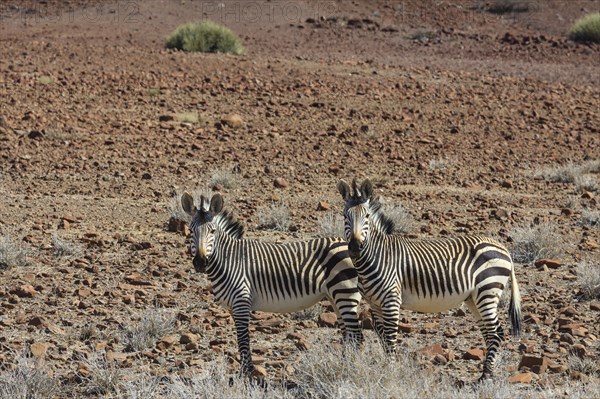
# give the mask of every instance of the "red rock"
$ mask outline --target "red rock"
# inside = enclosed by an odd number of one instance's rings
[[[337,321],[337,317],[336,313],[332,312],[324,312],[319,315],[318,324],[321,327],[330,327],[332,328],[336,326]]]
[[[8,292],[21,298],[31,298],[37,295],[38,292],[35,289],[32,285],[26,284],[19,287],[13,289]]]
[[[533,374],[529,372],[525,372],[523,373],[519,373],[512,376],[508,379],[509,382],[514,384],[519,383],[527,384],[531,383],[531,382],[533,378]]]
[[[49,345],[46,343],[41,342],[37,342],[30,345],[30,350],[33,357],[39,362],[43,362],[45,358]]]
[[[406,333],[412,333],[415,329],[415,328],[412,324],[399,322],[398,327],[399,331]]]
[[[585,358],[587,355],[587,349],[581,344],[575,344],[571,347],[570,351],[575,355],[580,358]]]
[[[318,205],[317,206],[317,210],[320,211],[326,211],[331,209],[331,205],[328,202],[324,201],[319,201]]]
[[[552,259],[539,259],[534,262],[535,267],[540,267],[544,265],[551,269],[555,269],[559,268],[562,264],[560,260]]]
[[[179,342],[182,344],[197,343],[199,339],[198,335],[191,333],[185,333],[181,335],[180,338]]]
[[[417,352],[422,355],[429,359],[431,359],[437,355],[444,355],[444,351],[441,345],[439,344],[435,344],[419,349]]]
[[[222,123],[232,128],[236,129],[243,126],[243,120],[241,116],[237,114],[231,114],[226,116],[222,119]]]
[[[542,374],[547,370],[548,364],[548,359],[544,357],[528,355],[523,355],[518,367],[519,370],[523,367],[526,367],[537,374]]]
[[[274,179],[273,183],[276,188],[284,188],[288,187],[289,183],[283,178],[279,177]]]
[[[481,361],[484,359],[485,355],[484,354],[484,350],[475,348],[473,349],[466,350],[463,356],[464,359],[469,360],[474,360]]]
[[[254,365],[254,369],[252,373],[252,377],[258,378],[262,378],[267,377],[268,374],[265,368],[259,365]]]

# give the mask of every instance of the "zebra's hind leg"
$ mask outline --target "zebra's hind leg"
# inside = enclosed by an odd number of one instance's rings
[[[481,296],[478,302],[471,296],[465,302],[475,319],[479,328],[483,335],[486,345],[487,352],[483,365],[483,371],[479,381],[491,378],[494,370],[497,353],[504,336],[503,330],[499,322],[497,308],[498,308],[499,296],[489,295]]]
[[[335,311],[340,322],[344,343],[348,343],[352,345],[359,345],[363,343],[364,339],[358,318],[358,306],[361,298],[360,294],[357,290],[353,290],[348,293],[343,292],[347,295],[341,295],[340,291],[336,292],[337,296],[334,298],[330,298],[330,302],[332,302]]]

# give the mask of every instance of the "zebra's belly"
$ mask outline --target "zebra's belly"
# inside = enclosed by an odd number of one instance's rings
[[[465,293],[442,296],[425,297],[420,297],[412,293],[405,290],[402,296],[402,307],[408,309],[419,312],[430,313],[436,313],[446,311],[457,307],[468,298],[469,293]]]
[[[326,296],[322,293],[315,293],[308,295],[308,294],[301,297],[266,298],[262,297],[257,297],[253,303],[252,310],[280,313],[285,313],[299,311],[305,309],[314,305]]]

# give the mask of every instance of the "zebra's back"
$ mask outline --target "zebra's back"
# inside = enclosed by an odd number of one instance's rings
[[[438,312],[448,310],[462,304],[477,288],[487,285],[504,287],[507,283],[512,269],[512,263],[508,250],[495,240],[482,236],[464,236],[451,238],[427,240],[415,240],[397,236],[388,236],[388,241],[380,255],[380,269],[391,267],[391,270],[380,270],[383,275],[387,273],[396,273],[395,278],[368,278],[367,290],[377,291],[376,285],[378,281],[396,281],[401,291],[402,307],[421,312]],[[369,282],[374,287],[368,287]]]

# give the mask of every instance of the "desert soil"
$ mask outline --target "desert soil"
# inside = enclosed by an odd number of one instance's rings
[[[498,15],[486,11],[484,2],[385,1],[265,2],[178,2],[6,1],[0,5],[0,233],[30,250],[29,265],[0,270],[0,363],[9,369],[20,352],[31,348],[49,370],[63,381],[71,383],[87,373],[80,359],[100,351],[125,368],[149,363],[155,373],[196,372],[221,353],[236,356],[233,322],[224,309],[213,303],[208,280],[194,272],[186,247],[185,231],[169,231],[174,196],[186,190],[221,190],[228,206],[245,225],[247,237],[283,241],[314,237],[326,212],[341,212],[342,202],[334,187],[339,179],[371,178],[388,203],[403,205],[416,220],[415,237],[434,237],[467,233],[490,234],[510,245],[512,228],[539,223],[554,227],[564,243],[555,267],[516,264],[522,293],[525,328],[523,340],[507,339],[503,346],[517,360],[507,365],[509,375],[533,372],[528,390],[589,377],[568,368],[571,353],[600,362],[600,303],[581,300],[577,267],[582,261],[600,267],[598,226],[582,224],[583,212],[598,212],[598,192],[581,190],[575,183],[547,182],[539,172],[569,164],[582,165],[600,158],[600,45],[571,43],[564,34],[576,18],[600,8],[600,1],[537,1],[529,12]],[[423,356],[423,365],[456,379],[476,379],[481,363],[466,351],[484,347],[468,313],[459,309],[440,316],[403,312],[403,345],[417,349],[440,344],[447,363]],[[309,344],[322,335],[337,339],[336,331],[289,315],[256,314],[251,333],[257,360],[272,380],[294,377],[293,361],[299,350],[287,334],[297,331]],[[164,37],[181,23],[207,18],[223,23],[239,34],[246,47],[246,55],[190,54],[164,49]],[[127,352],[122,334],[156,306],[172,311],[177,320],[172,330],[144,352]],[[283,203],[291,210],[292,232],[274,232],[259,228],[258,211],[273,204]],[[56,256],[57,241],[71,243],[79,252],[72,256]],[[233,187],[211,183],[212,175],[234,173]],[[536,358],[518,370],[521,354]],[[508,330],[507,311],[500,316]],[[597,181],[597,171],[585,177]],[[535,367],[542,360],[551,367]]]

